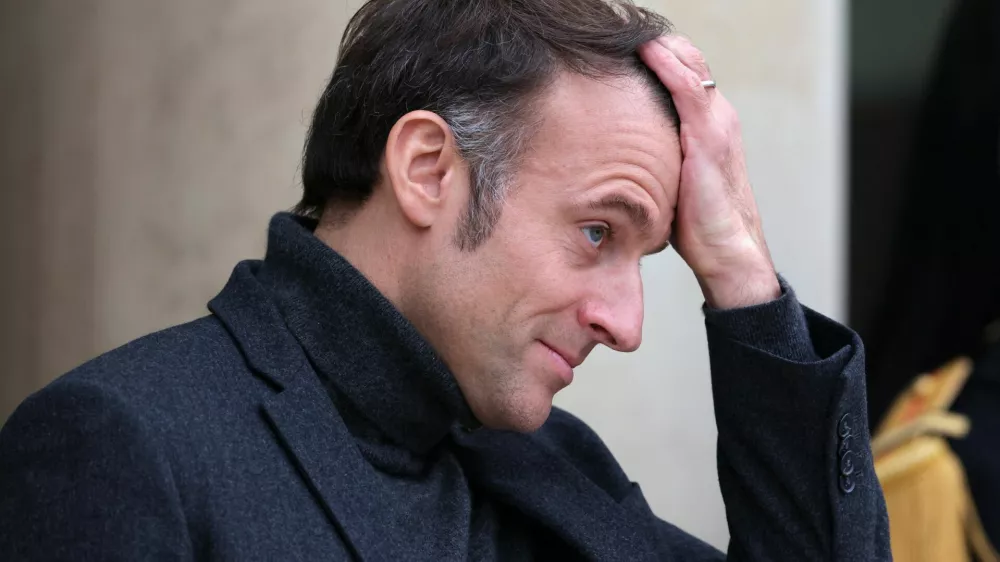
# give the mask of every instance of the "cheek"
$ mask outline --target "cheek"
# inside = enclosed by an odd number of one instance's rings
[[[493,252],[492,259],[488,260],[495,276],[491,281],[501,293],[507,309],[505,315],[508,322],[531,322],[534,317],[568,309],[578,297],[584,271],[577,262],[580,258],[579,240],[573,240],[574,230],[539,213],[539,209],[547,206],[539,204],[536,209],[507,208],[489,245]]]
[[[570,314],[584,298],[588,281],[587,272],[568,263],[565,252],[555,251],[540,251],[534,253],[517,268],[509,280],[511,289],[515,291],[513,312],[515,317],[533,324],[540,318],[545,318],[547,323],[554,317]]]

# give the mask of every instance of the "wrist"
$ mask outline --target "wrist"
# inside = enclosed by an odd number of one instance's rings
[[[781,288],[775,271],[771,265],[759,266],[739,269],[698,278],[706,303],[710,308],[723,310],[742,308],[762,304],[776,300],[781,296]]]

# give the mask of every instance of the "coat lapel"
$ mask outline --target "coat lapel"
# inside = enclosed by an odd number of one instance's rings
[[[462,450],[461,457],[469,479],[501,501],[516,508],[552,531],[590,560],[619,560],[640,561],[656,559],[648,539],[645,521],[617,502],[569,462],[530,435],[510,432],[482,431],[455,436]]]
[[[284,325],[283,320],[266,293],[252,276],[259,262],[243,262],[237,266],[227,286],[209,305],[210,310],[221,320],[240,347],[252,370],[277,391],[263,400],[262,409],[275,434],[343,541],[359,560],[405,560],[405,550],[383,533],[383,514],[392,512],[394,504],[371,467],[362,457],[301,347]]]
[[[363,459],[346,427],[335,411],[329,398],[322,387],[303,384],[274,395],[265,401],[264,410],[281,442],[338,531],[359,560],[406,560],[404,547],[385,535],[384,530],[387,526],[384,515],[392,512],[395,506],[369,464]]]

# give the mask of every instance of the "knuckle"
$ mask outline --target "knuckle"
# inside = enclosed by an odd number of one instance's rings
[[[711,136],[711,140],[709,144],[709,148],[719,163],[726,162],[730,159],[732,152],[732,136],[730,132],[726,130],[721,130],[717,129]]]
[[[707,69],[708,65],[703,53],[697,49],[691,46],[689,57],[692,62],[696,67],[701,68]]]
[[[732,132],[736,134],[740,133],[742,129],[742,125],[740,119],[738,115],[735,111],[729,111],[726,120],[727,128]]]
[[[692,44],[688,42],[678,47],[678,49],[691,67],[697,70],[708,70],[708,63],[703,52]]]
[[[693,91],[698,91],[701,87],[701,80],[699,76],[693,72],[685,72],[684,77],[685,84],[687,88]]]
[[[728,168],[729,163],[732,161],[732,147],[727,134],[720,137],[715,145],[715,155],[717,163],[724,168]]]

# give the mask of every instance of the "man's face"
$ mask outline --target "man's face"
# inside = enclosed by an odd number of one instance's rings
[[[622,351],[634,351],[641,342],[643,298],[639,259],[666,246],[677,195],[681,157],[677,133],[650,88],[638,78],[613,78],[597,81],[569,73],[563,74],[541,100],[541,126],[518,172],[492,236],[474,252],[463,251],[442,240],[410,288],[407,309],[451,369],[477,418],[489,427],[529,431],[539,428],[549,415],[554,394],[572,382],[573,370],[598,343]],[[456,226],[468,203],[467,194],[453,205]]]

